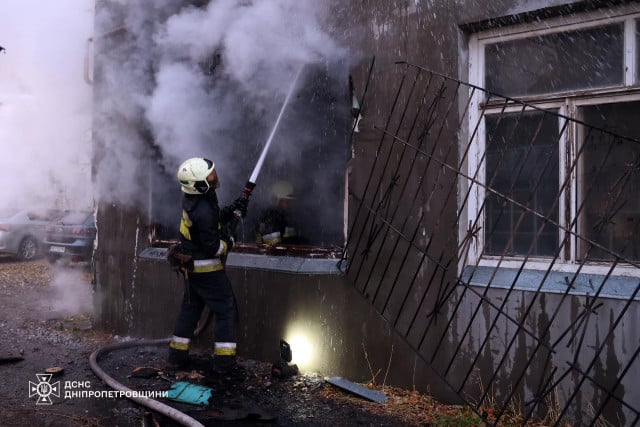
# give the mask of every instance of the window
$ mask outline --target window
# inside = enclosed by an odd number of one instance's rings
[[[609,25],[547,34],[487,44],[485,48],[486,75],[484,87],[489,91],[513,97],[564,91],[609,87],[623,84],[624,74],[624,26],[621,22]]]
[[[580,217],[580,233],[630,260],[640,260],[640,241],[634,237],[638,235],[638,221],[640,211],[640,145],[631,141],[596,132],[583,136],[584,150],[581,159],[580,183],[578,190],[584,206],[584,212]],[[579,111],[585,122],[603,128],[611,128],[624,135],[640,136],[640,101],[586,106]],[[579,258],[601,260],[611,259],[611,255],[602,250],[582,244],[579,250]]]
[[[513,113],[502,116],[486,116],[486,173],[485,182],[500,193],[538,212],[547,213],[556,223],[558,218],[556,206],[554,199],[558,191],[558,147],[559,131],[557,118],[540,111],[532,111],[519,114]],[[485,234],[485,253],[496,255],[506,253],[510,255],[531,253],[538,256],[553,255],[558,243],[558,228],[552,224],[542,223],[542,219],[522,209],[518,204],[506,203],[494,193],[489,193],[487,203]],[[542,227],[541,234],[536,232]]]
[[[302,257],[335,257],[340,254],[344,241],[345,170],[349,152],[350,115],[349,110],[348,75],[343,65],[329,64],[307,65],[298,89],[286,109],[257,180],[257,185],[250,197],[248,214],[236,227],[236,243],[234,251],[265,255],[292,255]],[[217,192],[221,208],[241,195],[245,183],[261,153],[265,141],[271,130],[272,123],[264,123],[278,112],[257,111],[247,108],[242,124],[234,133],[232,158],[216,167],[221,178],[222,186]],[[153,225],[150,236],[152,246],[166,246],[177,238],[181,196],[173,171],[166,171],[158,176],[150,176],[150,221]],[[295,236],[276,245],[261,244],[256,241],[256,231],[262,213],[277,204],[274,190],[284,182],[290,185],[293,199],[287,202],[288,225],[295,229]]]
[[[614,259],[619,270],[624,271],[624,263],[640,261],[640,142],[640,24],[640,5],[628,5],[619,8],[574,15],[473,34],[470,39],[469,81],[487,90],[474,91],[469,114],[469,135],[476,139],[467,158],[468,175],[477,179],[477,184],[472,183],[467,212],[470,224],[475,221],[475,244],[471,245],[465,261],[468,265],[516,267],[526,260],[528,268],[547,269],[552,261],[556,270],[579,264],[601,274]]]

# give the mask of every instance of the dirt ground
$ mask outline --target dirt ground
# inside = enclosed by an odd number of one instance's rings
[[[113,397],[106,394],[112,389],[95,376],[89,365],[89,356],[95,349],[124,339],[91,329],[92,292],[91,275],[86,265],[51,266],[44,260],[17,262],[7,257],[0,257],[0,377],[0,426],[173,426],[178,424],[170,419],[124,398]],[[181,403],[168,399],[157,399],[183,412],[205,425],[332,425],[399,426],[422,425],[482,425],[482,419],[467,408],[441,405],[419,392],[386,387],[375,387],[388,397],[385,403],[372,402],[328,383],[316,374],[299,375],[285,380],[271,377],[271,363],[240,359],[244,374],[232,377],[212,376],[208,371],[210,360],[207,354],[195,354],[188,370],[175,372],[165,368],[165,346],[143,346],[111,351],[98,360],[100,367],[117,381],[133,390],[149,392],[168,390],[175,382],[184,381],[210,389],[212,394],[208,404],[203,406]],[[63,374],[48,378],[36,377],[50,367],[64,368]],[[66,397],[64,391],[76,393]]]

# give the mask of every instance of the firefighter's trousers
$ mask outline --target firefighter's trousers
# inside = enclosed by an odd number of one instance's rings
[[[238,311],[235,298],[231,284],[224,270],[202,273],[190,273],[188,281],[188,286],[185,292],[180,310],[174,328],[174,336],[190,340],[196,328],[205,304],[216,317],[215,321],[214,338],[216,346],[216,354],[221,343],[223,348],[232,345],[234,357],[237,334]]]

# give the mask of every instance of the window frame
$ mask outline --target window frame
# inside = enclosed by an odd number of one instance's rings
[[[234,244],[234,256],[242,256],[243,254],[270,257],[289,257],[313,260],[314,259],[328,259],[330,260],[339,259],[342,254],[344,243],[340,246],[335,245],[331,246],[283,244],[271,245],[260,243],[239,241]],[[160,258],[164,258],[165,250],[172,244],[177,243],[179,239],[177,235],[173,237],[159,237],[158,232],[159,222],[155,220],[153,211],[154,201],[151,189],[155,183],[149,173],[149,196],[147,210],[147,216],[148,230],[147,241],[151,255],[147,258],[155,258],[160,253]],[[342,220],[343,231],[345,229],[347,221],[347,193],[344,194],[343,201],[344,206],[343,208],[344,216]],[[161,252],[154,251],[159,249]]]
[[[237,242],[234,246],[233,251],[229,253],[226,263],[226,267],[254,270],[258,270],[311,275],[327,275],[342,274],[337,262],[342,255],[343,246],[314,246],[281,244],[272,246],[264,244]],[[147,208],[147,244],[137,252],[137,257],[144,260],[166,262],[167,252],[170,245],[178,242],[178,236],[162,238],[158,236],[157,227],[161,224],[154,219],[154,207],[153,186],[156,185],[149,167],[148,182],[149,194]],[[346,227],[347,219],[347,207],[348,191],[343,198],[344,208],[343,227]],[[346,180],[344,190],[348,189]]]
[[[460,257],[459,268],[460,272],[467,266],[511,268],[522,268],[534,270],[550,270],[570,273],[607,274],[640,277],[640,268],[627,264],[619,264],[612,268],[613,263],[604,261],[580,261],[577,236],[579,224],[576,217],[579,180],[577,167],[569,169],[582,142],[579,123],[570,121],[566,130],[562,129],[563,116],[580,120],[580,109],[584,106],[640,100],[640,76],[638,70],[640,36],[637,32],[637,23],[640,18],[640,4],[631,4],[605,10],[588,12],[477,32],[469,36],[468,77],[471,84],[478,87],[485,87],[485,45],[560,32],[571,31],[624,22],[624,77],[623,86],[522,96],[517,99],[532,106],[525,107],[503,98],[485,100],[483,91],[474,91],[467,114],[468,126],[468,135],[475,135],[475,141],[470,145],[467,161],[467,180],[469,196],[466,208],[467,214],[475,230],[479,230]],[[568,185],[561,191],[558,206],[559,244],[562,245],[567,233],[571,233],[557,257],[489,255],[483,254],[485,246],[484,228],[486,217],[486,206],[482,206],[487,192],[483,185],[486,174],[486,162],[483,158],[486,147],[486,135],[485,116],[500,113],[527,111],[535,109],[555,109],[559,114],[559,132],[562,132],[558,147],[559,161],[559,182],[561,186],[570,172]],[[468,222],[460,221],[459,236],[467,234]]]

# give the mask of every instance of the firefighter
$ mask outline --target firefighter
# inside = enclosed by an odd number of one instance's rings
[[[278,181],[271,187],[270,198],[271,206],[266,209],[260,214],[256,228],[256,241],[263,244],[274,245],[281,243],[286,244],[298,244],[303,242],[290,218],[291,206],[295,198],[292,184],[286,181]]]
[[[180,165],[177,175],[183,194],[179,238],[184,251],[193,257],[193,270],[188,273],[183,301],[174,328],[173,336],[169,346],[168,364],[170,368],[177,369],[185,368],[188,363],[189,346],[205,303],[216,317],[214,339],[213,372],[218,373],[230,372],[236,365],[236,343],[238,314],[235,297],[229,280],[224,269],[223,259],[232,248],[234,243],[232,236],[225,232],[227,223],[232,222],[236,211],[246,216],[248,200],[240,197],[230,205],[220,210],[215,190],[220,186],[214,163],[206,158],[190,158]]]

